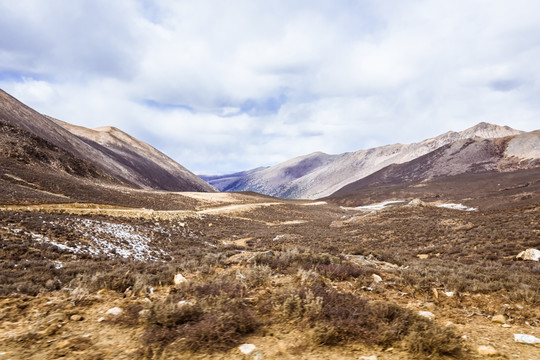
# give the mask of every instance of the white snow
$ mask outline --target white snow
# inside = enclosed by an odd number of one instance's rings
[[[386,207],[397,204],[402,203],[406,202],[405,201],[399,200],[395,201],[387,201],[380,203],[363,206],[353,207],[342,207],[344,206],[340,207],[345,210],[351,210],[370,211],[376,211],[384,209]]]
[[[442,204],[439,204],[435,206],[442,208],[445,208],[463,211],[478,211],[478,209],[473,207],[468,207],[462,204],[452,203],[446,203]]]
[[[121,257],[139,261],[158,260],[159,257],[169,255],[165,251],[156,247],[151,247],[152,239],[149,235],[153,233],[158,233],[170,235],[170,233],[158,225],[154,226],[149,230],[141,231],[137,228],[130,225],[120,224],[97,220],[74,218],[66,218],[69,227],[80,235],[67,243],[62,243],[42,234],[13,227],[9,228],[13,233],[28,236],[36,242],[46,243],[66,251],[77,254],[86,254],[94,256],[104,255],[108,257]],[[67,225],[62,225],[52,222],[48,224],[53,227]],[[56,266],[62,266],[61,263]]]

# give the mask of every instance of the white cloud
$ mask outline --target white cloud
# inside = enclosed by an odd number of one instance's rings
[[[114,125],[154,145],[190,169],[207,173],[236,171],[283,161],[290,157],[317,151],[336,153],[389,143],[418,141],[451,129],[459,130],[484,120],[527,130],[538,128],[540,84],[540,4],[536,1],[403,1],[395,2],[355,1],[182,1],[164,0],[74,1],[0,0],[0,33],[9,35],[0,37],[0,86],[39,111],[84,126]]]

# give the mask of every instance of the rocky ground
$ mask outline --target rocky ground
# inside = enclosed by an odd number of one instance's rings
[[[378,209],[351,209],[324,202],[282,200],[251,194],[181,194],[189,205],[179,210],[78,203],[27,205],[6,204],[0,208],[1,265],[0,270],[0,359],[212,359],[353,359],[482,358],[492,352],[496,359],[539,359],[540,346],[514,342],[514,333],[540,337],[540,264],[535,261],[518,261],[515,256],[524,249],[540,247],[540,203],[526,203],[495,210],[464,211],[441,207],[444,201],[408,204],[409,200]]]

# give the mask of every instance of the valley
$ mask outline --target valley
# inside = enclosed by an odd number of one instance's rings
[[[274,197],[250,191],[220,192],[154,148],[114,128],[85,129],[40,114],[0,92],[0,291],[0,359],[473,359],[491,356],[502,359],[538,359],[539,345],[515,341],[516,333],[540,338],[540,263],[532,258],[517,258],[525,250],[534,255],[540,247],[540,169],[537,151],[538,131],[526,133],[485,123],[459,133],[448,133],[421,143],[383,147],[335,157],[316,153],[275,166],[214,178],[221,187],[263,172],[263,183],[282,190],[309,172],[324,195]],[[337,165],[322,171],[338,158],[357,163],[343,172]],[[351,177],[364,160],[371,164]]]

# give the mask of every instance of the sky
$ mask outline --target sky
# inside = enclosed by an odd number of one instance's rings
[[[85,127],[114,126],[152,145],[192,171],[202,174],[222,174],[275,164],[297,156],[319,151],[334,154],[389,144],[417,142],[450,130],[463,130],[482,121],[529,131],[540,128],[540,0],[379,0],[284,0],[185,1],[181,0],[0,0],[0,87],[39,112]]]

